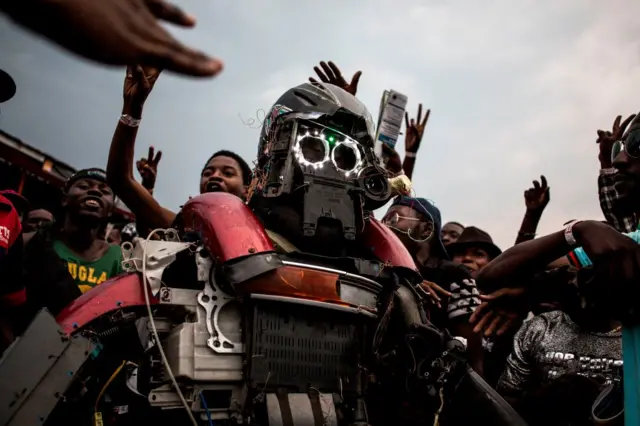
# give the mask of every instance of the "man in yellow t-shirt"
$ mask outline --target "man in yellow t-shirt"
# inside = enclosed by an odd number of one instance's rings
[[[105,226],[114,208],[114,194],[107,182],[105,173],[102,169],[93,168],[79,171],[68,180],[65,186],[65,193],[63,202],[64,214],[62,221],[62,228],[53,234],[53,248],[59,257],[66,262],[69,273],[75,282],[83,293],[122,272],[121,262],[122,256],[120,247],[110,244],[99,237],[101,228]]]

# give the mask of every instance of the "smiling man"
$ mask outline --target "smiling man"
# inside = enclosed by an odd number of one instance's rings
[[[122,256],[120,247],[111,244],[98,237],[101,227],[105,226],[110,216],[114,206],[114,194],[106,181],[106,172],[96,168],[92,168],[79,171],[70,178],[66,184],[63,205],[62,228],[53,233],[53,248],[60,258],[66,262],[68,270],[75,282],[83,293],[120,273]]]

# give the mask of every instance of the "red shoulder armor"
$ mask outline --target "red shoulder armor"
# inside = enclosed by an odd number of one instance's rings
[[[65,332],[70,335],[76,330],[82,328],[95,319],[113,311],[129,307],[146,305],[143,284],[140,273],[131,273],[130,274],[120,275],[102,283],[84,294],[69,305],[57,316],[56,320]],[[150,295],[150,304],[158,304],[157,298]]]
[[[184,231],[197,233],[213,257],[225,262],[251,255],[274,251],[273,245],[260,222],[248,207],[237,196],[220,192],[204,194],[190,199],[184,206],[181,213]]]
[[[362,238],[364,243],[373,253],[379,260],[394,267],[402,267],[417,271],[417,268],[413,259],[399,238],[386,226],[372,217],[367,222]]]

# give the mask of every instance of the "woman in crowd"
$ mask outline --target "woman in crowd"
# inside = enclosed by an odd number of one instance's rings
[[[490,235],[484,231],[476,227],[471,226],[466,228],[455,241],[446,246],[447,252],[453,262],[463,265],[471,270],[473,277],[491,261],[503,252],[494,244]]]

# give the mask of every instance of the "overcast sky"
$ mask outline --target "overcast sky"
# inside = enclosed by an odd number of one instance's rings
[[[413,181],[418,194],[434,201],[445,218],[486,229],[503,249],[513,244],[524,211],[523,192],[539,174],[547,175],[553,196],[542,220],[540,233],[555,231],[572,218],[601,218],[596,181],[598,172],[596,130],[610,125],[616,115],[639,111],[640,103],[633,100],[640,88],[640,2],[632,0],[484,0],[445,1],[423,0],[328,0],[321,2],[285,0],[182,0],[178,3],[198,17],[198,28],[177,33],[181,39],[224,60],[226,70],[216,79],[205,81],[162,75],[149,99],[137,143],[137,153],[143,155],[151,144],[164,151],[155,194],[163,205],[175,209],[198,190],[199,173],[204,162],[217,149],[233,149],[250,162],[255,158],[259,129],[242,123],[256,116],[257,110],[267,110],[284,90],[306,80],[319,60],[334,60],[346,74],[363,71],[358,95],[376,116],[382,90],[393,89],[408,94],[410,109],[414,114],[419,101],[433,110],[417,163]],[[2,105],[1,128],[76,167],[105,166],[110,140],[120,113],[124,70],[105,69],[76,59],[0,20],[0,66],[14,77],[19,87],[15,99]]]

